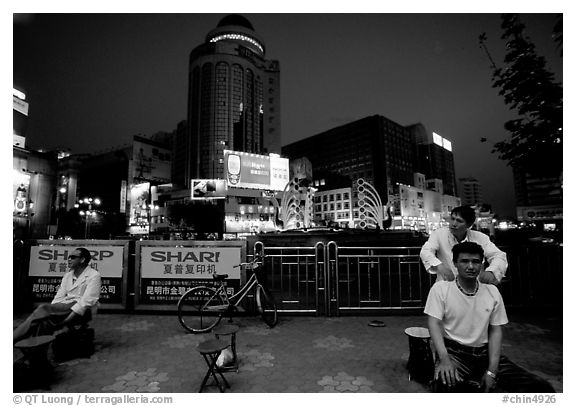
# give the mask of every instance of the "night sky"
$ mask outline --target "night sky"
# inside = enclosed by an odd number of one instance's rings
[[[253,14],[243,14],[249,20],[266,45],[266,58],[280,60],[281,85],[282,145],[370,115],[382,115],[404,126],[420,122],[430,131],[435,131],[452,142],[457,177],[473,176],[480,180],[485,200],[500,215],[515,216],[511,168],[491,154],[491,143],[479,143],[483,136],[494,142],[505,139],[504,122],[514,117],[491,84],[490,62],[477,43],[482,31],[488,34],[488,45],[496,62],[501,63],[505,51],[498,14]],[[134,134],[149,135],[158,131],[173,131],[179,121],[186,119],[189,52],[204,41],[207,33],[227,14],[218,14],[73,14],[15,15],[13,36],[13,80],[15,87],[24,90],[30,103],[27,144],[31,148],[68,148],[73,153],[94,152],[129,142]],[[551,36],[556,14],[523,14],[522,18],[539,54],[545,57],[558,82],[562,82],[562,59]]]

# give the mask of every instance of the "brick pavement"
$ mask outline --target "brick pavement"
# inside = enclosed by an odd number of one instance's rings
[[[426,392],[428,388],[407,379],[408,340],[403,332],[406,327],[425,326],[425,318],[421,316],[390,316],[377,318],[385,323],[386,327],[372,327],[367,324],[375,317],[350,317],[326,318],[282,316],[277,327],[269,330],[259,318],[246,316],[234,320],[241,327],[237,335],[237,349],[239,361],[239,371],[225,374],[231,386],[230,392],[255,393],[374,392],[384,393],[401,392],[407,393]],[[96,331],[96,352],[92,357],[59,363],[54,362],[54,376],[48,388],[27,388],[26,392],[93,393],[147,392],[154,393],[192,393],[198,390],[207,367],[195,347],[213,334],[196,335],[186,333],[179,324],[175,315],[143,315],[98,313],[92,324]],[[505,331],[504,351],[511,359],[535,373],[548,379],[558,391],[562,392],[562,343],[561,318],[531,318],[510,316],[511,322]],[[14,349],[14,362],[18,365],[21,354]],[[213,393],[218,388],[210,387],[206,390]],[[21,320],[15,317],[14,326]]]

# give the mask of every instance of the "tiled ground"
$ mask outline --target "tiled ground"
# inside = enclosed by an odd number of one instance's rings
[[[312,318],[308,317],[281,317],[280,325],[270,330],[257,318],[248,316],[234,320],[240,327],[237,337],[239,371],[226,374],[232,392],[381,392],[427,392],[425,387],[407,379],[408,340],[402,331],[409,326],[425,326],[425,318],[421,316],[404,316],[382,317],[386,327],[372,327],[367,324],[375,317]],[[39,392],[49,390],[60,393],[154,392],[169,393],[184,393],[197,392],[206,369],[204,361],[196,349],[197,344],[213,335],[189,335],[182,329],[174,315],[131,315],[99,313],[92,324],[96,331],[96,352],[91,358],[55,363],[54,375],[49,387],[26,390]],[[511,322],[505,331],[504,351],[509,357],[533,372],[547,378],[558,391],[562,391],[562,343],[561,318],[526,318],[510,316]],[[14,349],[14,359],[17,364],[20,353]],[[218,388],[210,387],[206,390],[213,393]]]

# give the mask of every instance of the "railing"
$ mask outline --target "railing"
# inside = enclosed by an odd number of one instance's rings
[[[432,276],[425,271],[419,259],[419,248],[409,247],[338,247],[336,243],[330,242],[327,246],[329,268],[332,297],[336,305],[330,307],[331,314],[338,315],[343,312],[363,312],[379,310],[391,310],[421,308],[426,299],[428,291],[433,281]]]
[[[319,314],[325,306],[325,300],[324,283],[325,279],[324,270],[324,244],[320,242],[316,243],[314,247],[265,247],[261,242],[257,242],[254,247],[255,252],[266,254],[265,262],[267,278],[265,282],[267,287],[271,289],[277,300],[281,302],[281,311]]]
[[[327,244],[319,242],[313,247],[265,247],[262,242],[257,242],[254,247],[255,251],[265,253],[268,278],[267,283],[279,299],[282,310],[288,312],[304,312],[320,315],[336,316],[347,314],[371,314],[389,311],[420,311],[424,308],[428,292],[436,277],[427,273],[419,258],[420,247],[340,247],[334,241]],[[507,307],[562,307],[562,247],[539,245],[534,246],[502,247],[508,256],[509,268],[500,288]]]
[[[261,242],[256,242],[248,254],[260,252],[265,254],[266,284],[278,299],[281,311],[293,313],[334,316],[354,313],[369,314],[380,314],[387,311],[422,311],[431,285],[436,278],[426,272],[419,258],[420,247],[382,247],[366,246],[360,247],[340,246],[335,242],[319,242],[312,246],[281,247],[265,245]],[[521,308],[538,309],[547,308],[562,309],[563,299],[563,277],[562,246],[541,244],[501,247],[507,254],[509,266],[500,288],[507,308]],[[28,274],[30,243],[25,241],[14,241],[13,271],[14,309],[28,309],[31,305],[31,287]],[[126,278],[135,279],[135,261],[126,260]],[[134,246],[128,246],[129,256],[135,256]],[[122,289],[123,295],[129,295],[128,289]]]

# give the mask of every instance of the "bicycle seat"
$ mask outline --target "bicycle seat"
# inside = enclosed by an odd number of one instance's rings
[[[217,281],[221,281],[226,279],[227,277],[228,279],[228,274],[213,274],[213,279]]]

